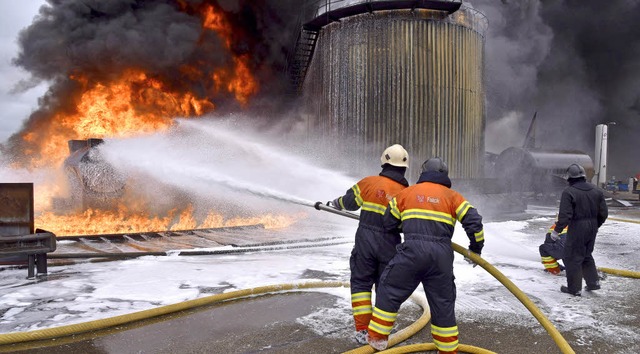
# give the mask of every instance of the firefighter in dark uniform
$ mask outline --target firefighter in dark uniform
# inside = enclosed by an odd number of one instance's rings
[[[569,186],[562,192],[557,222],[551,236],[556,237],[568,226],[567,238],[564,249],[563,260],[566,268],[567,286],[562,286],[560,291],[576,296],[581,296],[582,278],[584,277],[588,291],[601,289],[596,267],[592,254],[598,229],[608,217],[608,209],[602,192],[591,183],[586,182],[586,174],[584,168],[577,164],[573,164],[568,167],[567,171]]]
[[[400,306],[414,291],[421,282],[431,310],[431,332],[439,353],[456,353],[458,345],[458,329],[455,316],[456,287],[454,281],[453,266],[454,256],[451,242],[456,222],[460,221],[470,241],[469,249],[479,255],[484,245],[484,235],[482,218],[474,207],[459,193],[451,189],[451,182],[448,176],[448,166],[438,157],[426,160],[422,167],[422,172],[417,184],[402,191],[391,201],[384,215],[385,229],[390,230],[401,228],[404,235],[404,242],[397,247],[397,252],[383,273],[376,291],[376,301],[368,331],[368,343],[377,350],[386,350],[389,335],[395,322]]]
[[[355,241],[350,260],[351,277],[350,282],[352,308],[355,325],[355,339],[360,344],[367,344],[366,337],[368,327],[372,312],[371,298],[373,285],[378,283],[379,277],[389,261],[396,252],[395,248],[401,241],[399,230],[395,229],[386,232],[383,227],[383,216],[389,202],[396,194],[408,186],[408,182],[404,176],[408,165],[408,153],[401,145],[395,144],[384,150],[381,157],[382,171],[376,176],[368,176],[358,182],[342,196],[327,204],[339,210],[354,210],[361,209],[358,229],[355,236]]]
[[[551,237],[556,225],[554,223],[546,234],[544,243],[539,246],[539,252],[541,256],[541,260],[546,272],[555,275],[560,275],[561,271],[565,269],[565,267],[557,261],[562,260],[568,227],[565,227],[559,235]]]

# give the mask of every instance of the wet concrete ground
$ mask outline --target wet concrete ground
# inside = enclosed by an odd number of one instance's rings
[[[347,315],[348,309],[343,309],[333,332],[327,332],[326,327],[317,332],[305,324],[301,324],[298,319],[322,308],[331,308],[337,306],[337,296],[316,292],[278,294],[231,301],[213,306],[209,306],[96,333],[24,345],[0,347],[0,352],[61,354],[90,353],[218,353],[340,353],[359,347],[352,339],[352,319]],[[504,322],[499,318],[480,312],[466,313],[458,313],[460,342],[500,353],[561,353],[557,345],[533,317],[523,321],[527,325],[514,325],[512,321]],[[595,341],[572,346],[576,353],[638,353],[640,345],[621,349],[615,342]],[[401,309],[397,329],[405,328],[422,315],[422,309],[414,304],[408,304]],[[428,326],[398,346],[432,341]],[[631,298],[627,305],[633,313],[640,313],[640,303]],[[575,343],[576,337],[572,332],[561,333],[569,343]],[[640,320],[636,317],[632,323],[640,329]]]

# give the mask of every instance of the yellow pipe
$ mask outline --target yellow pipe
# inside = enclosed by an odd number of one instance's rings
[[[555,327],[537,307],[522,291],[497,269],[476,254],[453,242],[452,243],[453,249],[460,254],[470,259],[483,268],[492,275],[499,281],[513,294],[519,299],[522,303],[534,316],[547,331],[563,353],[575,353],[568,343]]]
[[[625,270],[598,267],[600,268],[597,269],[605,273],[621,276],[640,279],[640,272]]]
[[[612,217],[608,217],[607,220],[619,221],[620,222],[635,223],[640,224],[640,221],[638,220],[623,219]]]
[[[24,332],[16,332],[0,334],[0,345],[11,344],[62,337],[87,332],[100,330],[171,313],[187,310],[192,308],[211,304],[227,300],[263,294],[293,290],[323,287],[349,287],[349,284],[344,282],[310,282],[306,283],[288,284],[275,285],[246,289],[208,296],[201,298],[132,313],[108,318],[75,324]]]
[[[386,350],[379,352],[381,354],[387,354],[410,353],[420,352],[427,351],[437,351],[437,346],[433,343],[419,343],[421,344],[416,344],[397,347]],[[480,354],[496,354],[495,352],[491,351],[481,348],[469,345],[459,344],[458,347],[459,352],[465,353]]]

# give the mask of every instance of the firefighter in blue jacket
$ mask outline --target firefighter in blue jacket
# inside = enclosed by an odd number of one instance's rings
[[[582,280],[584,278],[587,290],[591,291],[600,289],[600,284],[594,259],[592,255],[598,230],[608,217],[608,210],[603,193],[593,184],[586,182],[586,174],[584,168],[577,164],[572,164],[567,169],[569,186],[562,192],[557,222],[551,236],[556,237],[568,226],[567,236],[563,256],[563,261],[566,268],[567,286],[561,286],[561,292],[577,296],[581,296]]]
[[[539,246],[539,252],[541,256],[541,260],[546,272],[555,275],[560,275],[561,271],[565,269],[565,267],[557,261],[562,260],[568,227],[564,228],[561,233],[555,235],[553,231],[554,231],[556,225],[554,223],[545,236],[545,240],[543,244]]]
[[[356,232],[354,245],[350,258],[350,269],[351,273],[350,284],[352,308],[355,325],[355,339],[360,344],[367,344],[366,337],[368,327],[372,312],[371,298],[373,285],[378,283],[379,277],[389,261],[395,253],[395,246],[401,242],[401,237],[397,229],[386,231],[383,226],[383,215],[391,198],[408,186],[408,182],[404,176],[408,165],[409,157],[407,152],[399,143],[386,148],[381,156],[382,171],[378,175],[365,177],[357,183],[342,196],[327,204],[339,210],[354,210],[361,209],[358,228]]]
[[[397,247],[397,252],[383,273],[376,291],[376,301],[368,331],[368,343],[376,349],[383,350],[387,347],[389,335],[395,322],[400,306],[414,291],[421,282],[431,310],[431,332],[439,353],[457,353],[458,341],[458,329],[455,316],[456,287],[454,282],[453,265],[454,256],[451,242],[456,222],[460,221],[470,241],[469,250],[480,254],[484,244],[484,235],[482,218],[471,204],[459,193],[451,189],[451,182],[448,176],[448,166],[439,158],[431,158],[424,162],[420,177],[416,185],[406,188],[391,200],[384,216],[385,228],[389,230],[396,230],[401,227],[405,241]]]

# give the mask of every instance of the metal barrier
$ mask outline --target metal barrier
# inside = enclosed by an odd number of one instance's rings
[[[47,253],[55,251],[56,247],[56,237],[53,233],[39,229],[34,232],[33,183],[0,183],[0,263],[21,265],[26,263],[28,267],[28,278],[35,278],[37,267],[37,274],[47,274]]]

